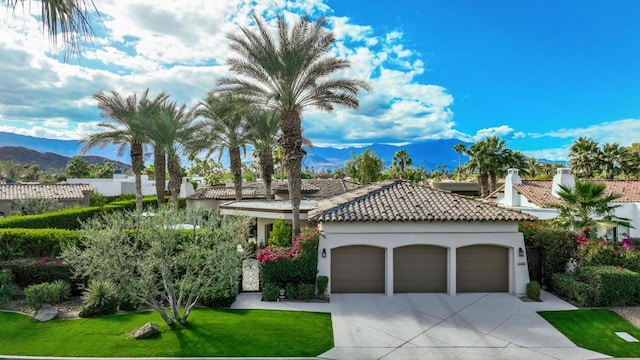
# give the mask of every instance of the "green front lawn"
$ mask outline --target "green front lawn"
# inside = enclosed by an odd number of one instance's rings
[[[195,357],[199,356],[218,357],[300,357],[317,356],[333,347],[332,327],[330,314],[291,311],[194,309],[188,325],[179,327],[175,330],[169,329],[156,312],[147,312],[112,316],[94,319],[60,320],[38,323],[28,316],[14,313],[0,312],[0,354],[9,355],[76,357]],[[147,340],[135,340],[131,335],[149,320],[160,326],[161,333],[158,338]]]
[[[578,346],[615,357],[635,358],[640,356],[640,343],[635,343],[627,342],[617,336],[614,332],[626,332],[640,340],[640,330],[612,311],[601,309],[591,309],[589,310],[549,311],[538,312],[539,314]]]

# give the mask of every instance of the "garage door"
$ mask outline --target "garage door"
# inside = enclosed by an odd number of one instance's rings
[[[447,292],[447,249],[441,247],[425,245],[412,245],[394,249],[394,293],[414,293]]]
[[[457,250],[457,292],[508,292],[508,272],[508,249],[504,247],[485,245],[476,245],[459,248]]]
[[[368,246],[347,246],[345,247],[335,248],[331,250],[331,275],[330,280],[332,293],[385,293],[385,249]]]

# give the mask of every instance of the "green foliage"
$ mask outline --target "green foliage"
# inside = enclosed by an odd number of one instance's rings
[[[12,207],[13,211],[12,215],[34,215],[57,211],[63,207],[56,199],[44,198],[25,198],[27,199],[12,200]]]
[[[319,295],[320,299],[324,299],[326,295],[326,291],[328,287],[329,278],[326,276],[318,276],[317,279],[318,297]]]
[[[84,306],[78,316],[85,318],[90,317],[96,317],[104,315],[114,314],[117,312],[118,302],[117,289],[115,284],[108,280],[95,280],[90,282],[87,289],[83,295],[82,298]]]
[[[567,299],[578,306],[591,306],[594,304],[598,303],[597,292],[594,286],[580,281],[579,280],[576,275],[563,273],[557,273],[552,275],[552,286],[556,293],[563,298]]]
[[[70,298],[71,296],[71,290],[72,290],[70,282],[67,281],[62,279],[55,279],[57,280],[53,280],[50,284],[58,288],[58,293],[59,297],[57,301],[59,303],[64,301]]]
[[[292,249],[284,249],[285,254],[295,253],[295,255],[287,257],[286,256],[273,261],[261,261],[260,272],[263,283],[273,283],[279,286],[283,287],[287,284],[292,284],[297,285],[303,283],[314,283],[317,275],[317,261],[319,233],[316,228],[303,228],[300,234],[294,242]]]
[[[207,288],[204,292],[201,298],[201,304],[207,307],[220,308],[227,308],[231,306],[236,300],[237,294],[231,282],[227,284],[222,283],[214,285]]]
[[[8,302],[11,298],[13,291],[17,289],[17,287],[11,283],[12,275],[10,269],[0,269],[0,304]]]
[[[90,205],[92,206],[96,206],[101,207],[107,204],[107,201],[103,194],[97,191],[92,191],[91,195],[90,196]]]
[[[33,310],[37,310],[44,304],[51,304],[51,305],[59,303],[60,295],[60,290],[59,286],[46,282],[44,283],[36,284],[28,286],[24,291],[27,305]]]
[[[53,281],[59,279],[71,282],[72,272],[70,265],[57,260],[53,260],[48,258],[41,258],[36,260],[24,259],[6,261],[3,265],[4,268],[8,268],[13,275],[15,283],[22,287],[26,287],[30,285]]]
[[[268,282],[267,283],[263,283],[262,290],[262,300],[265,301],[276,301],[278,297],[279,293],[279,289],[280,289],[277,284]]]
[[[127,293],[122,294],[122,292],[119,296],[118,304],[118,308],[123,311],[130,312],[135,311],[139,308],[141,304],[139,300],[132,295]]]
[[[295,284],[289,283],[287,283],[284,288],[285,288],[285,294],[286,298],[291,299],[297,299],[298,297],[298,288]]]
[[[545,222],[524,222],[519,224],[519,231],[523,233],[526,246],[538,246],[542,248],[542,255],[543,259],[542,266],[543,277],[542,282],[546,287],[552,284],[551,278],[554,274],[565,272],[565,268],[567,263],[571,258],[575,258],[577,246],[575,233],[567,230],[550,228]]]
[[[297,287],[297,299],[302,300],[306,300],[313,299],[315,296],[315,284],[299,284]]]
[[[0,260],[4,260],[20,258],[30,258],[53,257],[59,256],[63,245],[73,243],[77,243],[79,238],[79,232],[62,229],[32,229],[16,228],[14,229],[0,229]]]
[[[597,302],[591,305],[600,306],[633,305],[637,303],[636,297],[640,280],[640,275],[629,270],[611,266],[587,266],[580,269],[578,276],[580,280],[592,286],[596,289],[596,295]]]
[[[379,156],[369,149],[356,156],[352,154],[352,158],[345,163],[345,169],[348,176],[361,184],[369,184],[378,180],[382,171],[383,163]]]
[[[602,240],[589,239],[581,242],[578,248],[578,256],[581,266],[596,266],[603,265],[618,266],[636,272],[640,271],[640,252],[632,245],[630,240],[626,239],[621,243],[612,243]]]
[[[536,281],[532,281],[527,284],[527,296],[531,299],[536,301],[540,301],[540,284]]]
[[[273,228],[269,236],[268,243],[271,245],[285,247],[291,246],[292,242],[292,233],[291,226],[284,221],[285,220],[277,219],[273,221]]]

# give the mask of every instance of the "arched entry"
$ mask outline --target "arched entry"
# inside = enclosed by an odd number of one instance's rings
[[[432,293],[447,292],[447,249],[442,247],[429,245],[412,245],[395,248],[393,254],[394,259],[393,263],[394,271],[394,293]]]
[[[335,248],[331,250],[331,273],[330,277],[331,287],[331,293],[385,293],[385,249],[371,246],[358,245]]]
[[[457,267],[456,276],[457,292],[509,292],[508,248],[494,245],[472,245],[459,248],[456,251],[456,259]]]

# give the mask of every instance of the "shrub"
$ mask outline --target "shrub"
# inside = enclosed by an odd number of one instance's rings
[[[116,286],[113,282],[104,280],[90,282],[82,298],[84,305],[83,309],[80,311],[79,316],[84,318],[89,317],[95,317],[104,315],[115,314],[117,311],[118,303],[117,290]]]
[[[278,297],[279,293],[279,288],[276,284],[272,283],[264,283],[262,289],[262,300],[265,301],[276,301]]]
[[[56,286],[58,289],[59,299],[58,297],[57,303],[63,302],[71,297],[71,285],[68,281],[60,279],[57,279],[53,281],[52,280],[51,285]]]
[[[257,258],[260,263],[260,272],[263,283],[272,283],[283,287],[287,284],[297,285],[303,283],[315,283],[317,272],[317,264],[319,232],[316,228],[304,228],[294,242],[291,248],[277,248],[272,246],[268,246],[264,249],[258,252]]]
[[[273,227],[271,232],[269,236],[268,243],[274,246],[287,247],[292,245],[292,230],[291,226],[284,221],[285,220],[277,219],[273,221]]]
[[[73,283],[72,278],[73,274],[70,265],[58,260],[44,257],[36,260],[28,259],[23,259],[8,261],[4,263],[3,267],[10,269],[13,275],[15,283],[21,287],[26,287],[30,285],[53,281],[60,279]]]
[[[18,228],[16,229],[0,229],[0,260],[5,260],[19,258],[31,258],[56,257],[60,255],[62,246],[73,243],[76,244],[79,238],[79,232],[65,229],[30,229]]]
[[[46,282],[39,284],[31,285],[25,289],[24,293],[26,298],[27,305],[33,310],[37,310],[44,304],[58,304],[60,297],[60,288],[53,284]]]
[[[598,302],[596,289],[590,284],[579,281],[576,275],[563,273],[557,273],[552,276],[552,287],[560,297],[564,298],[572,302],[578,306],[591,306]]]
[[[211,286],[205,290],[201,298],[201,302],[205,307],[224,308],[229,307],[236,301],[237,294],[230,283],[228,284],[219,284]]]
[[[62,209],[62,205],[56,199],[44,198],[28,198],[22,199],[13,200],[12,203],[13,215],[35,215],[44,213],[57,211]]]
[[[285,296],[289,299],[298,299],[298,289],[296,285],[291,283],[289,283],[284,287],[285,289]]]
[[[133,296],[129,294],[122,294],[119,296],[118,307],[119,309],[123,311],[129,312],[136,311],[140,306],[140,301],[138,300]]]
[[[8,302],[11,298],[13,291],[16,290],[16,286],[11,283],[12,276],[9,269],[0,269],[0,304]]]
[[[301,300],[306,300],[313,299],[315,296],[315,284],[299,284],[297,288],[297,298]]]
[[[527,295],[531,300],[540,301],[540,286],[538,282],[536,281],[532,281],[527,284]]]
[[[317,281],[318,295],[320,299],[324,299],[326,294],[326,291],[328,286],[329,278],[326,276],[317,276]]]
[[[640,282],[640,275],[629,270],[620,267],[608,266],[594,266],[590,267],[582,267],[578,275],[579,280],[591,285],[595,288],[597,301],[592,305],[601,306],[632,305],[636,303],[636,295],[638,283]]]
[[[577,245],[576,240],[576,234],[571,231],[551,228],[547,226],[545,222],[525,222],[519,224],[519,230],[523,233],[526,246],[538,246],[542,248],[542,270],[543,276],[542,283],[546,286],[553,286],[552,278],[555,273],[564,273],[567,262],[576,256]]]

